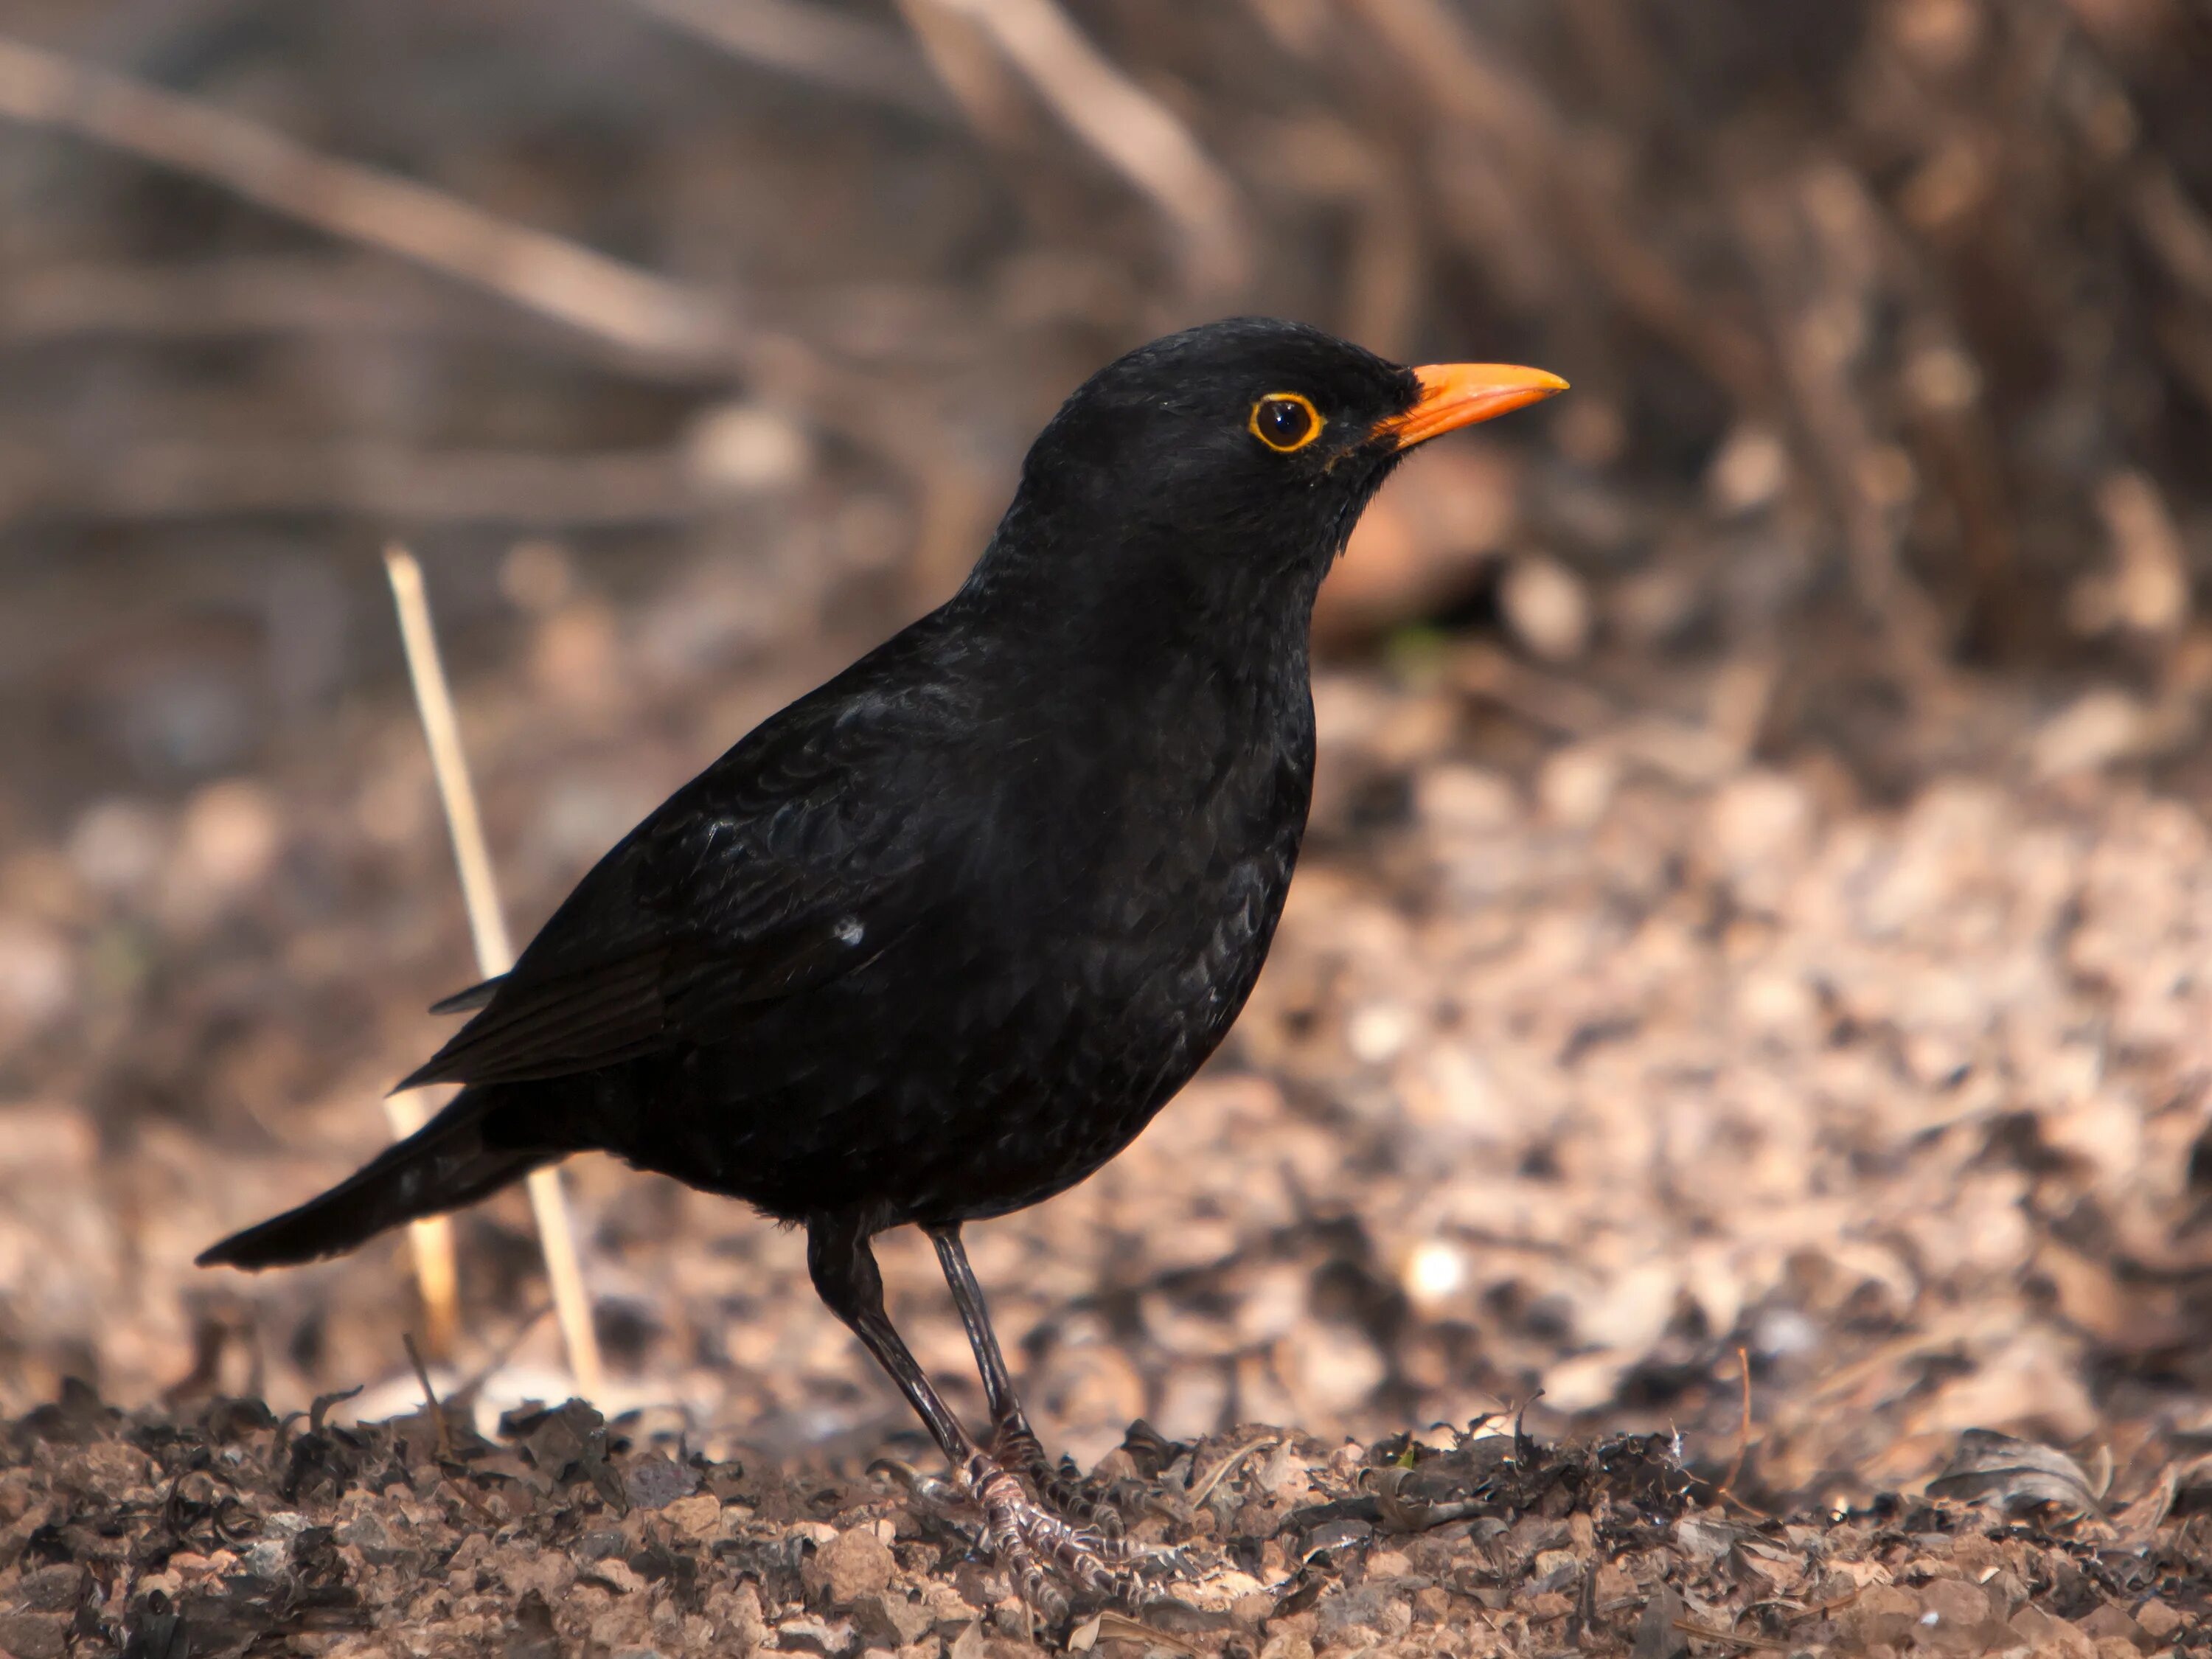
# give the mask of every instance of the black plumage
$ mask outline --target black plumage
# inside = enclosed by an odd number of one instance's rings
[[[957,1241],[960,1224],[1037,1203],[1086,1176],[1126,1146],[1223,1039],[1262,966],[1305,828],[1315,754],[1306,640],[1315,593],[1364,505],[1411,443],[1559,390],[1553,376],[1485,364],[1411,371],[1298,325],[1244,319],[1175,334],[1122,357],[1075,392],[1031,448],[1013,504],[957,596],[757,728],[642,822],[590,872],[503,976],[439,1005],[474,1017],[402,1085],[465,1085],[432,1123],[325,1195],[216,1245],[201,1260],[256,1267],[341,1252],[385,1227],[471,1200],[568,1152],[597,1148],[808,1226],[816,1285],[900,1382],[992,1522],[992,1540],[1036,1579],[1034,1546],[1085,1582],[1103,1583],[1097,1540],[1073,1534],[1006,1476],[1036,1457]],[[997,1431],[986,1450],[950,1416],[884,1317],[869,1237],[904,1222],[931,1231],[976,1346]]]

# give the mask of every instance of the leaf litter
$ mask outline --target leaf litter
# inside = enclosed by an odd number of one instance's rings
[[[1967,1436],[1953,1469],[1919,1496],[1886,1495],[1852,1512],[1749,1517],[1717,1504],[1668,1437],[1620,1435],[1570,1445],[1472,1423],[1468,1431],[1334,1445],[1281,1429],[1172,1443],[1140,1422],[1088,1475],[1147,1544],[1180,1546],[1189,1565],[1164,1599],[1133,1607],[1079,1607],[1059,1629],[1042,1626],[957,1518],[916,1508],[898,1482],[721,1462],[574,1401],[513,1416],[489,1438],[458,1412],[347,1426],[231,1400],[119,1413],[81,1385],[3,1427],[0,1531],[0,1648],[20,1659],[107,1651],[165,1659],[259,1654],[805,1654],[994,1659],[1035,1650],[1303,1659],[1322,1655],[2019,1652],[2105,1658],[2197,1649],[2205,1638],[2212,1546],[2200,1511],[2132,1537],[2100,1516],[2080,1469],[2057,1450],[1996,1436]]]
[[[2197,816],[2137,781],[2046,787],[2003,744],[1891,804],[1862,798],[1814,763],[1692,769],[1638,720],[1559,742],[1498,711],[1487,647],[1455,647],[1411,671],[1330,671],[1319,685],[1327,792],[1275,958],[1227,1054],[1114,1166],[1050,1206],[975,1230],[971,1246],[1048,1439],[1072,1449],[1138,1527],[1222,1551],[1188,1594],[1230,1625],[1170,1633],[1224,1651],[1645,1650],[1676,1639],[1733,1651],[1990,1644],[2072,1653],[2113,1638],[2155,1652],[2198,1629],[2212,1512],[2212,1258],[2205,1255],[2212,848]],[[587,1648],[709,1644],[841,1654],[1027,1640],[987,1562],[863,1473],[884,1449],[923,1455],[900,1403],[807,1291],[798,1243],[718,1202],[590,1160],[572,1167],[614,1373],[606,1422],[562,1395],[520,1200],[464,1217],[465,1351],[430,1364],[459,1461],[444,1468],[403,1339],[412,1320],[395,1244],[298,1273],[216,1283],[188,1265],[204,1241],[343,1172],[375,1146],[374,1083],[430,1024],[401,1015],[320,1101],[291,1101],[283,1066],[219,1067],[239,1097],[186,1121],[141,1114],[104,1147],[66,1097],[10,1109],[0,1174],[0,1243],[9,1261],[4,1630],[14,1659],[93,1641],[237,1646],[407,1639]],[[240,918],[228,999],[256,988],[288,1007],[244,1024],[241,1054],[364,994],[410,1006],[434,929],[375,941],[279,879]],[[477,691],[495,817],[533,810],[521,757],[549,750],[562,722],[495,680]],[[894,1237],[884,1255],[895,1314],[957,1399],[968,1389],[965,1343],[922,1252]],[[808,1589],[802,1571],[865,1517],[902,1595]],[[356,858],[337,771],[301,779],[292,859]],[[745,1504],[762,1566],[658,1522]],[[152,1008],[141,1044],[217,1018],[190,998]],[[268,979],[316,937],[329,964],[281,991]],[[1521,1426],[1471,1439],[1404,1425],[1509,1420]],[[2022,732],[1995,690],[1966,723]],[[1095,1651],[1135,1640],[1106,1618],[1085,1630]],[[290,957],[254,939],[297,927]]]

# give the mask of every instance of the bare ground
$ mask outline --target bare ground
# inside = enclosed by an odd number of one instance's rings
[[[2,1644],[19,1659],[61,1659],[66,1652],[599,1655],[891,1653],[981,1659],[1047,1649],[1115,1655],[1467,1655],[1563,1653],[2045,1654],[2100,1659],[2197,1650],[2206,1636],[2207,1540],[2157,1492],[2116,1515],[2100,1507],[2081,1468],[2046,1449],[1981,1436],[1935,1499],[1884,1498],[1864,1512],[1776,1519],[1711,1503],[1665,1437],[1620,1437],[1570,1450],[1506,1431],[1331,1448],[1301,1433],[1249,1426],[1191,1445],[1167,1442],[1139,1423],[1091,1477],[1145,1542],[1180,1547],[1178,1576],[1145,1604],[1040,1618],[975,1548],[960,1514],[909,1502],[895,1480],[760,1474],[574,1405],[514,1419],[498,1444],[428,1409],[367,1429],[273,1417],[255,1401],[221,1401],[188,1416],[113,1412],[82,1389],[9,1425],[10,1467],[0,1476]]]
[[[1866,800],[1836,768],[1761,766],[1729,739],[1726,696],[1757,693],[1742,669],[1617,704],[1469,643],[1320,683],[1328,787],[1276,957],[1228,1053],[1098,1178],[972,1241],[1042,1429],[1117,1489],[1132,1518],[1200,1564],[1153,1634],[1083,1619],[1037,1638],[1274,1652],[1662,1650],[1680,1638],[1729,1650],[2160,1647],[2191,1639],[2212,1568],[2204,1087],[2212,856],[2198,816],[2138,781],[2052,762],[2070,717],[1970,685],[1929,750],[1972,753],[1894,805]],[[415,1318],[402,1245],[262,1279],[211,1279],[188,1266],[205,1241],[340,1174],[380,1140],[375,1089],[431,1035],[416,960],[455,950],[426,772],[392,710],[369,772],[301,767],[278,822],[256,786],[217,785],[160,827],[141,902],[195,941],[204,971],[142,999],[125,1054],[166,1055],[197,1084],[189,1112],[140,1109],[112,1136],[64,1093],[9,1109],[0,1168],[15,1427],[1,1504],[15,1659],[154,1628],[157,1588],[204,1651],[392,1643],[422,1652],[557,1639],[568,1652],[759,1644],[826,1653],[1027,1640],[1003,1579],[867,1466],[883,1452],[928,1462],[904,1407],[805,1288],[799,1241],[670,1183],[586,1162],[573,1180],[615,1372],[605,1467],[499,1439],[501,1415],[566,1393],[519,1201],[495,1203],[464,1225],[465,1338],[435,1376],[470,1425],[441,1462],[421,1402],[400,1340]],[[653,708],[617,708],[586,733],[532,672],[488,683],[468,710],[512,845],[597,794],[651,792]],[[964,1345],[921,1249],[886,1251],[894,1310],[928,1365],[972,1405]],[[251,1392],[287,1413],[366,1382],[318,1431],[224,1399]],[[44,866],[101,905],[83,832]],[[374,902],[309,905],[341,867]],[[62,1380],[75,1372],[139,1410],[119,1420]],[[542,624],[541,665],[574,617]]]

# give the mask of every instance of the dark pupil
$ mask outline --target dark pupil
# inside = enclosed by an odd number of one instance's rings
[[[1263,408],[1262,425],[1273,441],[1285,447],[1295,443],[1305,435],[1312,419],[1304,406],[1288,399],[1268,400]]]

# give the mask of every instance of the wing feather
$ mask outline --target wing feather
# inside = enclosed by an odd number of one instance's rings
[[[446,1015],[481,1009],[489,1004],[504,976],[495,975],[438,1000],[430,1006],[428,1012],[434,1015]]]
[[[506,974],[445,1000],[437,1011],[479,1011],[400,1086],[521,1082],[578,1073],[685,1043],[731,1039],[750,1006],[800,992],[875,959],[928,909],[929,824],[943,817],[915,809],[946,783],[931,738],[945,729],[945,710],[922,699],[885,700],[840,686],[842,677],[766,723],[647,818],[589,872]]]
[[[650,1052],[665,1033],[660,985],[663,969],[660,951],[649,951],[526,985],[503,985],[481,1012],[396,1088],[402,1091],[442,1082],[483,1084],[526,1081],[561,1075]]]

